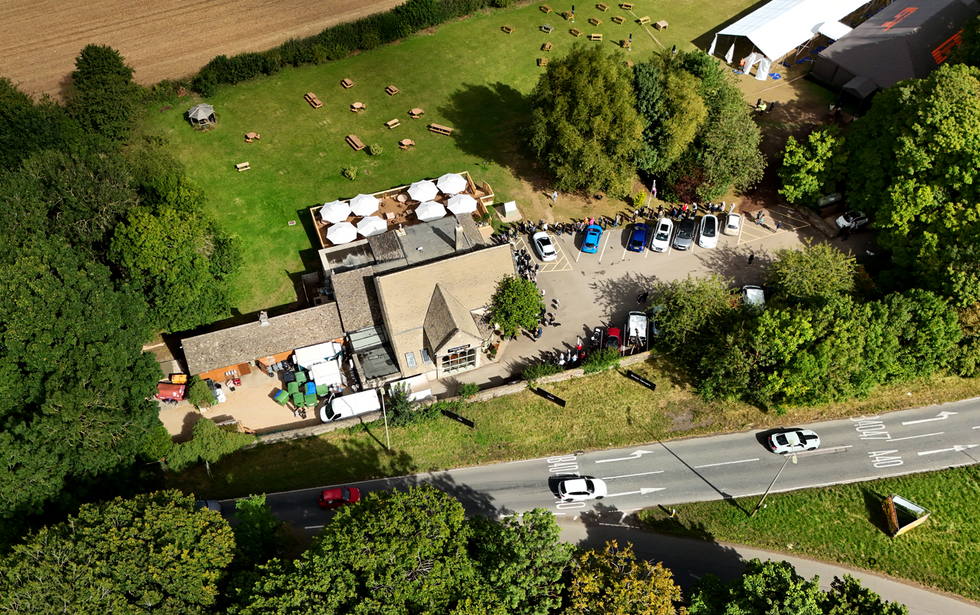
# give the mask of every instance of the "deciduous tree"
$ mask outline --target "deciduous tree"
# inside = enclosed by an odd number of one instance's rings
[[[680,348],[691,338],[700,332],[706,323],[723,315],[733,307],[735,298],[727,280],[714,274],[708,277],[696,278],[689,276],[685,279],[667,283],[661,282],[655,286],[653,304],[665,306],[658,316],[658,324],[661,332],[660,339],[666,344],[675,348]]]
[[[493,323],[499,326],[500,333],[505,336],[512,336],[517,334],[522,328],[529,331],[537,331],[543,306],[540,293],[533,283],[523,277],[507,276],[499,282],[491,299],[489,313]]]
[[[691,593],[690,615],[715,615],[721,613],[728,615],[823,615],[819,603],[821,593],[816,579],[808,581],[797,573],[792,565],[787,562],[765,561],[756,560],[747,561],[744,575],[722,586],[714,575],[709,575],[695,583]]]
[[[819,602],[824,615],[908,615],[908,610],[904,605],[894,602],[883,601],[879,595],[869,589],[862,586],[860,580],[846,574],[843,579],[835,576],[832,582],[830,591],[823,593]]]
[[[850,293],[854,290],[856,263],[854,257],[844,253],[825,242],[815,243],[809,241],[799,248],[777,250],[775,259],[766,272],[767,279],[772,286],[774,297],[793,303],[822,304],[842,294]]]
[[[73,89],[68,95],[68,111],[84,128],[98,133],[112,141],[122,141],[131,132],[137,112],[141,94],[140,88],[132,79],[134,70],[127,65],[119,52],[109,46],[89,44],[85,47],[76,59],[76,70],[72,72]]]
[[[835,192],[839,181],[843,180],[846,169],[847,153],[844,139],[835,125],[819,127],[811,132],[803,144],[790,135],[782,153],[782,165],[779,171],[779,177],[782,185],[778,192],[790,203],[801,203],[813,205],[821,195]]]

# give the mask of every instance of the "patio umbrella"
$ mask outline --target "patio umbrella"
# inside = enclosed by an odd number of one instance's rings
[[[366,194],[359,194],[350,201],[350,206],[354,214],[358,216],[369,216],[378,210],[379,201],[376,197]]]
[[[351,208],[347,203],[338,200],[324,204],[320,211],[320,216],[325,222],[334,223],[344,222],[351,213]]]
[[[438,179],[437,184],[439,190],[446,194],[455,194],[463,192],[467,187],[467,181],[460,174],[450,173],[442,176]]]
[[[348,222],[340,222],[329,227],[326,234],[327,238],[332,244],[337,245],[348,243],[356,239],[357,233],[357,228],[352,224]]]
[[[440,203],[433,201],[426,201],[416,208],[415,213],[419,220],[424,221],[430,221],[442,218],[446,215],[446,210]]]
[[[426,180],[413,183],[408,190],[409,195],[412,200],[423,202],[434,199],[438,195],[438,190],[435,184],[432,181]]]
[[[387,222],[384,220],[376,216],[370,216],[364,218],[357,223],[357,232],[366,237],[381,234],[387,231]]]
[[[458,194],[449,198],[447,203],[448,205],[447,209],[454,214],[460,214],[471,213],[477,210],[477,201],[471,196],[463,194]]]

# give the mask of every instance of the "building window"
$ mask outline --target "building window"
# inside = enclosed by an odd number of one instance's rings
[[[442,369],[448,373],[466,370],[476,366],[476,353],[477,349],[471,347],[470,349],[462,350],[458,352],[445,355],[442,358]]]
[[[405,354],[406,361],[409,368],[416,368],[416,362],[414,352],[410,352]]]
[[[432,361],[431,357],[428,352],[427,349],[424,348],[420,350],[420,352],[423,362],[423,364],[428,364],[432,363]]]

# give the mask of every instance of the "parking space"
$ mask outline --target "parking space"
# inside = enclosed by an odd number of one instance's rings
[[[789,232],[796,232],[811,225],[791,208],[783,205],[777,205],[765,208],[762,224],[757,223],[756,215],[750,214],[744,214],[742,228],[738,240],[739,245],[767,238],[777,234]]]
[[[546,273],[567,271],[571,271],[573,268],[567,253],[566,246],[570,245],[573,250],[574,246],[571,235],[563,234],[560,238],[548,232],[557,253],[556,260],[548,262],[542,262],[540,257],[531,245],[526,236],[519,236],[514,244],[517,250],[524,249],[531,253],[536,263],[541,264],[538,273]]]

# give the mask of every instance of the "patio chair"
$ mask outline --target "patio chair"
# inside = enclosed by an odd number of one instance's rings
[[[276,395],[274,399],[280,406],[284,406],[288,402],[289,398],[289,394],[285,391],[280,389]]]
[[[298,392],[292,393],[292,401],[295,408],[299,408],[304,406],[304,395]]]
[[[295,378],[298,383],[302,385],[307,381],[307,376],[305,371],[300,370],[295,372]]]
[[[299,384],[294,381],[287,383],[287,391],[291,394],[295,394],[299,392]]]

